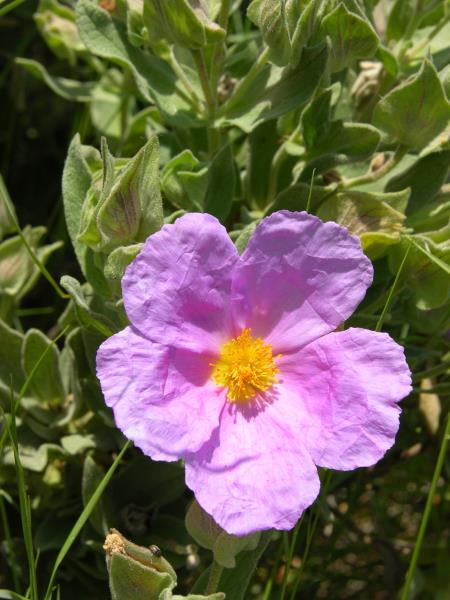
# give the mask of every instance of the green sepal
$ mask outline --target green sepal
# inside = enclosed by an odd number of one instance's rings
[[[185,523],[188,531],[191,536],[197,543],[213,552],[215,562],[225,568],[231,569],[236,566],[236,557],[240,552],[254,550],[258,545],[261,535],[260,533],[251,534],[246,536],[238,536],[229,534],[216,524],[212,517],[194,500],[187,511]]]

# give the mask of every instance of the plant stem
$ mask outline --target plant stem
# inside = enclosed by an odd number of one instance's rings
[[[301,127],[299,123],[292,133],[282,143],[277,150],[273,158],[271,168],[268,186],[268,194],[267,203],[270,204],[275,199],[277,190],[278,177],[281,166],[288,155],[286,149],[287,144],[294,141],[300,134]]]
[[[9,556],[11,565],[10,566],[12,574],[12,578],[13,582],[14,590],[19,593],[20,589],[20,583],[18,575],[18,566],[16,560],[16,552],[14,548],[5,507],[4,504],[4,498],[0,493],[0,513],[2,525],[4,533],[5,540],[5,544],[8,549]]]
[[[7,14],[11,11],[18,6],[20,6],[26,0],[14,0],[8,4],[0,9],[0,17],[2,17]]]
[[[267,63],[270,52],[270,50],[267,46],[260,54],[258,58],[248,73],[240,82],[235,89],[233,93],[223,106],[221,112],[227,111],[240,101],[242,97],[246,94],[257,76]]]
[[[186,90],[189,94],[193,104],[200,113],[201,109],[201,101],[182,68],[176,57],[172,47],[171,46],[169,57],[169,61],[172,68],[179,79],[184,86]]]
[[[448,443],[450,439],[450,414],[448,414],[445,428],[433,476],[424,511],[420,525],[413,553],[407,574],[405,583],[400,600],[407,600],[421,549],[431,511],[433,505],[433,501],[437,485],[443,466]]]
[[[381,314],[377,322],[375,329],[376,332],[380,332],[384,322],[386,314],[390,307],[393,297],[395,291],[402,271],[408,255],[412,245],[408,245],[407,249],[400,265],[398,269],[392,286],[389,292],[386,302],[384,306]]]
[[[278,545],[278,549],[276,555],[271,572],[271,575],[267,582],[264,592],[263,600],[270,600],[273,584],[275,579],[282,553],[283,548],[283,544],[280,542]]]
[[[280,600],[284,600],[286,595],[289,573],[291,566],[294,553],[301,524],[303,520],[303,513],[295,526],[292,536],[287,561],[285,565],[285,569],[284,574],[281,594],[280,596]]]
[[[297,596],[297,591],[300,581],[309,553],[312,543],[322,507],[326,499],[333,471],[327,470],[324,481],[323,487],[321,491],[320,496],[312,524],[311,530],[308,529],[307,539],[305,549],[302,558],[301,563],[293,588],[290,600],[295,600]]]
[[[218,590],[220,579],[224,568],[215,561],[211,564],[211,568],[208,583],[206,589],[206,594],[212,594]]]
[[[413,375],[413,382],[419,382],[423,379],[433,377],[447,372],[450,368],[450,359],[449,361],[443,362],[430,368],[417,373]]]
[[[223,60],[225,56],[226,46],[224,42],[218,42],[214,47],[212,54],[211,65],[211,86],[217,98],[217,90],[222,69],[223,64]],[[219,26],[227,32],[230,9],[230,0],[222,0],[221,7],[219,14],[218,21]]]
[[[361,176],[350,179],[344,180],[339,184],[339,188],[347,189],[374,182],[382,178],[394,168],[404,157],[407,151],[406,147],[399,145],[389,160],[379,169],[373,172],[370,171]]]
[[[285,147],[285,143],[283,143],[277,150],[273,158],[270,173],[268,185],[268,190],[267,203],[270,204],[274,200],[276,196],[278,179],[280,169],[287,155]]]
[[[213,156],[217,150],[219,143],[219,134],[214,125],[216,114],[216,95],[213,91],[209,77],[207,68],[203,52],[200,50],[192,50],[192,54],[197,70],[204,95],[206,104],[207,111],[206,113],[207,121],[208,141],[210,156]]]

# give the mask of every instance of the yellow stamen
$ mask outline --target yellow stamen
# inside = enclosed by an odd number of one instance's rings
[[[268,390],[277,380],[276,375],[279,371],[275,365],[274,359],[281,358],[281,354],[273,356],[271,345],[266,343],[260,338],[252,338],[251,329],[247,328],[237,337],[222,345],[219,361],[211,365],[214,367],[212,376],[217,386],[228,387],[227,399],[231,402],[243,402],[251,399],[261,392]]]

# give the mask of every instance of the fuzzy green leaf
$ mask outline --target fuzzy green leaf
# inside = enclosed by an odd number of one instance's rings
[[[58,348],[40,331],[36,329],[29,329],[26,334],[23,342],[22,355],[22,363],[24,372],[28,376],[31,372],[49,345],[50,347],[33,376],[30,386],[32,391],[35,396],[51,406],[55,402],[61,403],[65,397],[65,392],[59,367],[59,363],[60,357]]]
[[[207,45],[219,42],[225,38],[225,31],[210,19],[208,5],[197,0],[144,0],[144,22],[147,28],[149,38],[152,43],[165,38],[168,42],[194,49],[199,49]]]
[[[208,169],[208,183],[204,205],[204,211],[216,216],[219,220],[224,221],[227,217],[230,211],[235,191],[236,181],[234,159],[230,145],[226,145],[219,151],[210,163]]]
[[[398,86],[384,97],[377,105],[374,112],[374,124],[385,132],[395,141],[411,148],[421,149],[446,127],[450,119],[450,104],[447,99],[435,68],[430,61],[425,60],[419,72]]]
[[[77,23],[81,37],[88,50],[97,56],[109,60],[130,70],[134,77],[138,88],[143,97],[147,102],[156,104],[168,123],[178,126],[185,127],[198,126],[199,123],[192,111],[191,106],[184,93],[180,88],[174,73],[166,63],[155,55],[135,47],[129,42],[125,25],[119,21],[114,19],[110,14],[89,0],[78,0],[77,5]]]
[[[355,159],[363,159],[373,154],[378,146],[381,138],[379,131],[369,124],[355,123],[345,123],[341,120],[331,120],[331,107],[332,89],[330,88],[315,98],[302,115],[302,124],[304,141],[308,157],[311,159],[324,154],[339,153],[344,154]]]
[[[268,65],[263,68],[253,83],[251,88],[244,97],[231,96],[229,102],[224,105],[223,111],[225,124],[235,125],[247,132],[251,131],[262,122],[277,118],[293,110],[302,108],[309,100],[319,84],[325,70],[328,56],[328,46],[325,42],[316,46],[304,48],[300,63],[294,68],[288,68],[282,69]]]
[[[67,100],[79,102],[88,102],[92,100],[93,94],[96,84],[93,82],[82,82],[62,77],[52,76],[42,64],[32,59],[20,58],[16,58],[15,62],[22,67],[37,79],[43,82],[57,95]]]
[[[329,67],[332,72],[338,72],[349,66],[358,59],[367,59],[373,56],[378,48],[379,42],[378,36],[368,21],[357,14],[348,10],[344,4],[340,3],[335,9],[325,16],[321,23],[316,40],[322,40],[328,37],[331,41],[331,45]]]

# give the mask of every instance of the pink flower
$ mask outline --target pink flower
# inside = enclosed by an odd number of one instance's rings
[[[224,229],[210,214],[188,214],[150,237],[123,277],[123,298],[131,326],[103,342],[97,354],[97,370],[106,402],[113,410],[117,425],[129,439],[155,460],[185,460],[187,485],[193,490],[199,503],[229,533],[240,535],[271,528],[286,529],[293,527],[304,509],[311,505],[320,490],[316,465],[344,471],[375,464],[392,445],[398,428],[400,410],[397,403],[410,392],[410,374],[402,349],[387,334],[352,328],[339,332],[333,331],[353,313],[372,281],[372,265],[362,252],[358,239],[333,222],[324,223],[308,213],[276,212],[260,223],[241,257]]]

